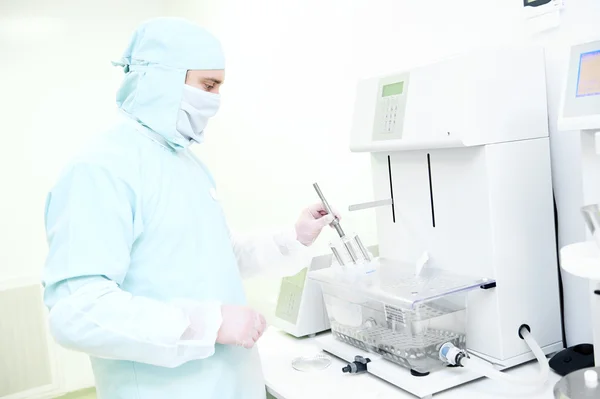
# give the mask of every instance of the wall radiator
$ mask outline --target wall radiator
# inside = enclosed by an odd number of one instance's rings
[[[22,279],[18,281],[0,282],[0,399],[47,398],[58,392],[60,385],[57,376],[57,363],[51,339],[48,333],[47,322],[47,313],[42,301],[42,288],[39,281]]]

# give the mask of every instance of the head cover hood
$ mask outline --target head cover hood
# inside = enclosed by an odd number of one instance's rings
[[[162,137],[174,150],[188,147],[189,141],[178,132],[176,126],[182,98],[187,70],[223,70],[225,66],[223,51],[219,41],[204,29],[184,19],[168,17],[150,20],[140,25],[133,34],[121,59],[113,64],[124,67],[125,76],[116,98],[118,107],[138,122]]]

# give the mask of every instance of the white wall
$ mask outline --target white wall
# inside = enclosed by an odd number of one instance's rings
[[[333,33],[324,33],[330,26],[329,15],[335,11],[336,2],[324,2],[319,6],[324,17],[316,19],[303,14],[312,12],[308,6],[292,7],[289,2],[213,2],[228,10],[220,25],[207,16],[200,18],[224,43],[228,61],[223,109],[210,125],[207,143],[196,150],[212,166],[232,224],[238,229],[248,230],[265,225],[292,224],[303,206],[318,200],[311,184],[317,180],[333,205],[343,209],[352,202],[370,198],[368,156],[354,155],[347,152],[346,137],[350,122],[348,117],[352,110],[355,74],[350,63],[350,43],[347,39],[351,9],[343,6],[338,10],[337,27]],[[308,18],[314,30],[304,29]],[[275,18],[263,18],[267,9]],[[330,94],[335,94],[335,100],[331,102]]]
[[[211,29],[224,43],[227,59],[226,82],[223,88],[223,107],[216,119],[210,123],[206,143],[197,151],[211,167],[216,178],[223,203],[233,228],[246,231],[265,226],[292,225],[302,208],[318,200],[311,183],[318,182],[331,204],[343,211],[351,204],[372,200],[369,156],[365,154],[351,154],[347,149],[347,141],[354,98],[356,67],[352,62],[352,8],[342,1],[327,1],[323,2],[239,1],[209,1],[212,11],[201,16],[181,2],[179,12],[191,15]],[[245,283],[251,302],[269,317],[272,313],[279,281],[259,278]],[[357,214],[344,214],[343,227],[359,232],[366,245],[375,243],[375,227],[372,210]],[[315,245],[314,252],[318,254],[327,252],[327,242],[334,232],[327,230],[326,235]]]
[[[425,2],[410,0],[332,0],[276,1],[213,0],[204,2],[204,12],[198,11],[191,0],[179,0],[175,13],[187,15],[203,23],[221,38],[226,48],[228,64],[223,111],[211,125],[207,144],[199,151],[215,173],[226,208],[234,227],[245,229],[289,220],[301,206],[316,199],[309,184],[318,181],[333,204],[344,209],[350,204],[371,199],[371,182],[368,156],[349,154],[347,144],[355,81],[360,77],[406,68],[460,52],[488,45],[532,41],[544,44],[547,48],[549,104],[554,174],[567,175],[573,187],[559,186],[558,200],[562,219],[578,218],[579,203],[567,200],[562,193],[577,188],[578,180],[572,168],[575,159],[572,152],[578,148],[573,135],[556,132],[557,110],[568,45],[599,33],[600,3],[596,0],[567,1],[560,28],[532,37],[523,23],[521,0],[463,0],[455,2],[432,0]],[[567,327],[571,344],[588,340],[589,332],[583,324],[588,315],[586,308],[587,300],[577,295],[582,283],[567,275]],[[277,281],[258,280],[247,284],[252,300],[270,315],[278,285]],[[375,230],[371,212],[346,216],[344,225],[357,231],[369,245],[376,243]],[[584,232],[580,229],[564,233],[574,242]],[[326,240],[321,240],[316,252],[326,251]]]
[[[47,251],[43,225],[45,195],[64,164],[90,136],[111,122],[115,106],[115,93],[123,72],[111,66],[110,61],[120,56],[134,27],[142,20],[162,14],[162,2],[158,0],[106,1],[63,1],[59,3],[40,0],[9,0],[0,3],[0,126],[4,144],[0,146],[0,179],[3,189],[0,201],[0,283],[19,277],[39,279]],[[93,381],[87,356],[57,348],[64,390],[72,390],[91,385]]]

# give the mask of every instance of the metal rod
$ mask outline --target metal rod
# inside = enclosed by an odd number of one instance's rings
[[[329,204],[325,198],[317,183],[314,183],[313,186],[315,189],[327,213],[334,216],[334,220],[331,224],[336,230],[340,237],[344,237],[346,235],[345,234],[339,223],[339,221],[333,212],[333,211]]]
[[[331,249],[340,266],[343,266],[344,264],[344,262],[340,255],[338,251],[335,247],[331,247]]]
[[[346,249],[346,250],[350,257],[353,263],[357,263],[358,258],[355,251],[350,242],[346,241],[344,241],[344,245]]]
[[[364,246],[357,234],[355,237],[355,240],[364,258],[367,262],[371,261],[371,258],[367,250]]]
[[[338,219],[333,212],[333,211],[329,204],[325,198],[317,183],[314,183],[313,186],[319,197],[324,207],[328,214],[334,216],[334,220],[331,224],[336,230],[338,234],[342,240],[346,236],[340,224]],[[344,241],[344,244],[353,263],[357,263],[357,257],[352,248],[350,243]]]
[[[356,204],[349,206],[349,210],[350,212],[355,211],[373,208],[385,206],[393,205],[393,200],[391,199],[384,199],[386,200],[381,200],[369,202],[364,203]]]

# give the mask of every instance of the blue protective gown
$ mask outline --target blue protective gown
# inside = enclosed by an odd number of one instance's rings
[[[224,69],[223,56],[218,42],[204,30],[182,19],[160,18],[144,24],[135,32],[120,64],[127,73],[116,98],[124,118],[69,164],[48,196],[45,217],[49,251],[43,277],[45,302],[50,310],[49,322],[52,335],[62,346],[89,353],[100,399],[213,399],[265,398],[265,390],[257,350],[214,344],[221,321],[220,304],[246,304],[241,277],[269,270],[291,275],[308,264],[310,254],[295,239],[293,230],[242,239],[230,234],[222,209],[215,197],[215,182],[207,169],[188,149],[189,143],[175,129],[186,71],[192,69]],[[193,323],[202,334],[184,340],[185,333]]]

